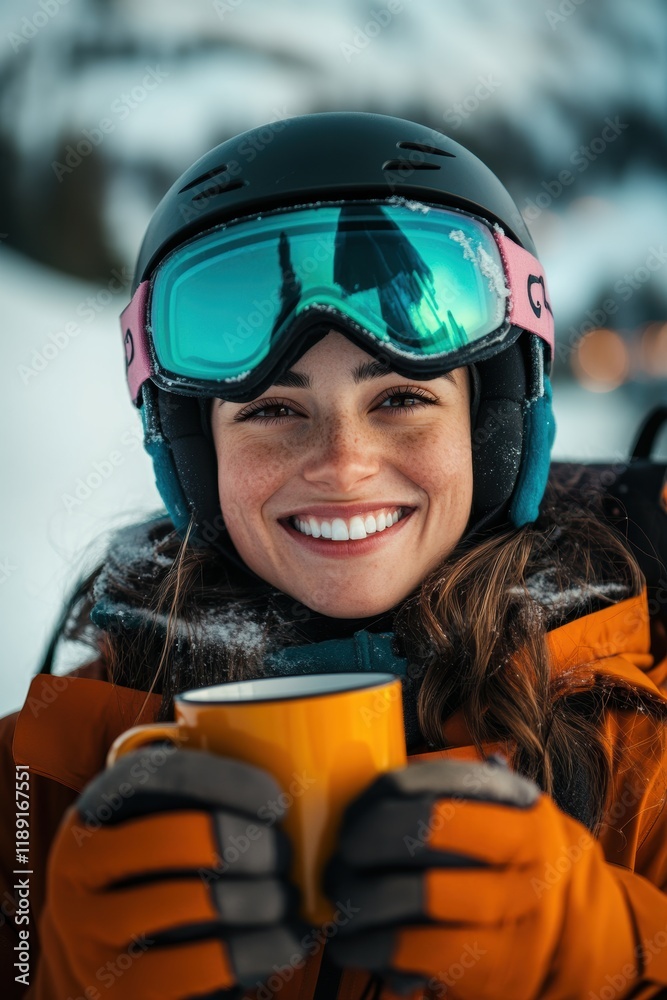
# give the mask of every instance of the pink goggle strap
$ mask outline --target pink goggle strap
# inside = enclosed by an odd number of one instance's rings
[[[511,289],[510,312],[510,321],[515,325],[534,333],[548,344],[553,358],[554,340],[554,320],[544,271],[536,258],[504,235],[494,231],[494,236],[503,260]]]
[[[132,400],[137,405],[138,394],[142,384],[154,373],[149,354],[146,327],[146,310],[149,285],[148,279],[139,285],[130,303],[121,314],[121,329],[126,359],[126,374]]]

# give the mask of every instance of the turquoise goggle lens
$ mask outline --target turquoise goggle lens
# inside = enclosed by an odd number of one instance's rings
[[[158,267],[153,282],[149,329],[159,364],[169,373],[201,382],[238,381],[259,365],[289,333],[290,326],[303,312],[316,307],[332,314],[347,317],[388,353],[407,358],[444,358],[502,327],[509,293],[497,244],[488,226],[464,214],[424,205],[365,202],[317,205],[269,213],[216,228],[173,251]]]

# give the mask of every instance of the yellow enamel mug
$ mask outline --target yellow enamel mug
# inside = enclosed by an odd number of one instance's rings
[[[175,697],[175,722],[137,726],[120,735],[110,749],[106,765],[111,766],[119,756],[156,740],[168,739],[178,746],[201,749],[241,760],[269,771],[283,789],[281,804],[288,807],[282,823],[294,846],[292,878],[302,891],[302,916],[316,925],[331,919],[335,911],[320,889],[321,874],[336,845],[339,824],[346,806],[382,772],[407,765],[400,680],[393,674],[364,672],[275,677],[227,683],[181,693]],[[267,815],[271,816],[271,803],[267,803]]]

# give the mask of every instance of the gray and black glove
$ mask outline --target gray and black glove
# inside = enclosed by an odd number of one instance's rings
[[[42,925],[42,955],[35,998],[49,1000],[91,995],[93,989],[123,1000],[175,1000],[256,986],[278,966],[294,958],[307,925],[298,918],[299,892],[287,879],[291,858],[290,842],[278,823],[286,811],[280,804],[281,789],[268,773],[249,765],[206,752],[155,745],[125,755],[90,783],[62,821],[49,858],[47,897]]]

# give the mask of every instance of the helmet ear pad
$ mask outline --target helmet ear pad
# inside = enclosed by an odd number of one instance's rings
[[[471,432],[474,489],[471,520],[473,524],[508,502],[515,485],[520,466],[523,438],[523,406],[526,396],[526,371],[520,342],[516,341],[510,347],[485,361],[475,363],[479,379],[479,398],[476,415]]]
[[[555,433],[550,382],[544,367],[544,345],[536,336],[523,332],[509,347],[490,358],[475,365],[479,382],[479,401],[472,429],[473,482],[473,504],[469,529],[492,527],[508,522],[516,527],[536,521],[548,476],[551,449]]]
[[[192,545],[214,548],[233,564],[248,584],[269,586],[265,581],[247,567],[235,548],[225,525],[220,506],[217,476],[217,458],[210,425],[211,398],[190,397],[165,391],[149,380],[142,386],[142,413],[145,447],[152,459],[156,483],[177,533],[183,537],[194,512],[195,521],[190,537]]]

